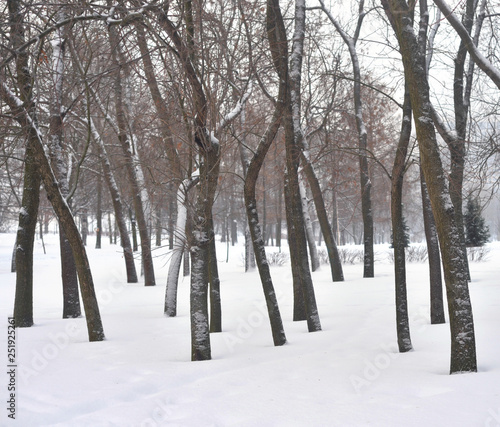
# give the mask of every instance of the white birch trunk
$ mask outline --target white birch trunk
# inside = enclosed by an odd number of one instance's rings
[[[307,197],[306,190],[303,178],[301,174],[299,174],[299,187],[302,204],[307,241],[308,241],[309,253],[311,260],[311,270],[315,271],[320,267],[317,249],[315,242],[314,233],[309,208],[309,201]]]
[[[187,193],[189,189],[194,183],[194,174],[192,177],[184,180],[179,187],[177,193],[177,219],[175,229],[174,245],[170,262],[167,280],[164,311],[167,317],[175,317],[177,306],[177,293],[179,276],[182,259],[186,246],[186,237],[187,209],[186,203]]]

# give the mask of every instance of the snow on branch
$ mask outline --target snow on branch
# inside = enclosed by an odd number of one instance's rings
[[[465,46],[474,62],[487,74],[497,87],[500,89],[500,70],[498,69],[482,54],[474,43],[470,35],[457,16],[453,12],[445,0],[434,0],[435,3],[458,34]]]
[[[223,129],[233,122],[242,112],[245,104],[251,95],[253,88],[253,84],[251,79],[248,82],[247,88],[245,92],[235,106],[221,121],[217,126],[216,135],[220,135]]]

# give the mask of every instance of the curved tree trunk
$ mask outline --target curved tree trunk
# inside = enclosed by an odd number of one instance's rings
[[[278,0],[267,0],[267,29],[271,52],[274,64],[279,77],[285,83],[284,112],[282,120],[285,131],[286,162],[288,186],[288,192],[285,188],[285,202],[287,215],[288,237],[294,282],[294,289],[301,288],[304,303],[308,328],[310,332],[321,330],[321,325],[318,313],[307,253],[307,246],[298,180],[298,167],[301,148],[297,140],[300,130],[294,123],[293,106],[291,91],[289,86],[290,78],[288,64],[288,43],[283,18]],[[306,8],[299,5],[298,8]]]
[[[411,25],[413,12],[404,0],[382,0],[382,4],[397,36],[406,76],[410,91],[411,103],[415,118],[415,124],[422,162],[422,168],[428,189],[439,237],[448,301],[451,336],[451,352],[450,373],[477,371],[474,325],[467,278],[467,269],[463,260],[461,244],[452,201],[449,193],[433,123],[426,70],[425,55],[425,37],[416,37]]]
[[[138,158],[137,148],[133,138],[129,136],[128,131],[127,119],[125,110],[125,94],[126,88],[123,80],[121,76],[121,70],[124,66],[119,56],[120,50],[120,44],[116,28],[110,26],[108,30],[112,54],[112,61],[116,68],[115,74],[114,85],[116,116],[116,124],[118,128],[118,138],[124,155],[126,167],[131,188],[134,207],[140,239],[142,263],[144,271],[144,286],[155,286],[155,277],[151,247],[150,236],[145,211],[148,207],[144,196],[145,190],[141,167]]]
[[[246,211],[248,220],[248,227],[251,237],[252,245],[263,289],[271,327],[274,345],[279,346],[285,343],[286,339],[278,303],[271,276],[269,265],[266,258],[265,245],[259,221],[256,198],[256,185],[259,173],[269,148],[277,133],[281,124],[281,117],[283,109],[284,85],[280,83],[277,105],[275,109],[271,123],[266,132],[262,138],[252,159],[248,164],[245,160],[247,158],[246,147],[240,146],[245,172],[244,194]]]
[[[22,101],[13,94],[0,78],[0,96],[16,114],[16,118],[26,133],[28,140],[28,145],[32,150],[34,160],[38,167],[38,172],[42,179],[48,198],[52,205],[60,223],[70,243],[77,269],[85,312],[89,337],[89,341],[100,341],[104,339],[104,333],[102,325],[89,263],[81,237],[69,207],[61,192],[45,152],[40,132],[36,123],[23,107]],[[33,231],[33,236],[36,226],[36,218],[35,216]],[[29,267],[32,270],[32,259]],[[21,268],[20,263],[16,267]],[[29,68],[25,67],[26,73]]]
[[[178,189],[177,196],[177,219],[175,229],[175,233],[174,246],[168,272],[166,290],[164,312],[169,317],[175,317],[177,313],[177,294],[179,274],[183,255],[187,246],[186,237],[187,211],[186,200],[188,191],[198,182],[198,178],[189,178],[182,182]]]
[[[125,208],[123,205],[118,187],[116,183],[110,163],[107,155],[105,146],[93,122],[92,118],[90,118],[89,124],[94,140],[97,145],[101,158],[101,162],[105,180],[110,193],[114,211],[116,223],[120,234],[120,239],[123,250],[127,276],[127,283],[137,283],[138,279],[137,275],[132,247],[128,233],[125,214]]]

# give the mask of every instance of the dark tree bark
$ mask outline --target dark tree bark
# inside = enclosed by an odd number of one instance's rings
[[[35,157],[32,139],[35,135],[29,135],[24,160],[24,177],[23,192],[21,210],[19,216],[18,229],[16,238],[15,255],[16,289],[14,307],[14,315],[16,327],[32,327],[33,323],[33,248],[36,229],[41,179]]]
[[[403,61],[406,80],[409,86],[412,107],[424,174],[429,193],[439,238],[447,292],[451,335],[451,354],[450,373],[467,372],[476,372],[477,368],[474,325],[467,279],[467,269],[463,260],[460,236],[456,222],[454,209],[447,185],[433,123],[426,70],[425,53],[426,34],[422,31],[417,38],[412,25],[412,10],[404,0],[382,0],[382,4],[397,36]]]
[[[14,315],[16,327],[31,327],[33,323],[33,247],[36,230],[40,193],[40,186],[41,180],[35,153],[36,149],[34,140],[35,136],[30,128],[25,129],[27,142],[24,159],[24,169],[23,192],[16,239],[15,253],[16,289],[14,307]],[[29,73],[27,52],[21,50],[16,57],[17,84],[21,100],[25,109],[24,113],[36,124],[36,112],[32,94],[32,80]],[[10,33],[12,48],[16,49],[24,44],[25,38],[24,20],[20,0],[8,0]],[[22,121],[22,117],[15,118]]]
[[[343,271],[337,246],[333,231],[329,221],[322,192],[316,174],[308,156],[303,154],[301,158],[303,167],[312,192],[312,196],[315,206],[318,219],[329,257],[332,281],[344,281]]]
[[[96,244],[95,249],[101,249],[102,224],[102,183],[101,176],[98,176],[97,189],[97,198],[96,221],[96,226],[97,224],[96,233]]]
[[[56,31],[52,46],[51,70],[52,74],[53,88],[50,106],[50,114],[48,140],[48,145],[52,167],[60,186],[63,197],[68,198],[69,193],[68,166],[65,158],[64,135],[63,106],[63,84],[65,68],[65,52],[67,32],[67,27],[62,27]],[[70,244],[61,226],[59,230],[63,295],[63,318],[75,318],[81,316],[77,272]],[[60,22],[66,18],[65,8],[61,8],[55,15]]]
[[[401,131],[391,176],[391,213],[393,237],[395,280],[396,323],[399,352],[406,352],[412,350],[409,322],[407,296],[406,278],[405,241],[405,236],[403,218],[403,204],[402,202],[404,177],[408,147],[411,135],[411,110],[410,95],[406,86],[403,108],[403,115]]]
[[[422,199],[424,226],[428,256],[430,284],[430,314],[431,324],[438,324],[445,323],[445,317],[443,299],[443,292],[441,268],[441,260],[439,248],[439,244],[435,222],[425,180],[422,169],[420,167],[420,178]]]
[[[278,346],[282,345],[286,342],[286,338],[276,295],[272,281],[269,265],[266,258],[265,245],[259,222],[256,198],[256,185],[259,173],[270,146],[281,124],[281,118],[283,111],[283,101],[285,88],[282,82],[281,82],[276,106],[271,123],[262,138],[253,157],[249,163],[243,161],[245,173],[244,196],[249,229],[253,246],[253,251],[257,265],[262,284],[271,327],[274,345]],[[242,158],[245,159],[249,156],[242,153]],[[246,147],[240,147],[240,150],[246,150]]]
[[[128,232],[125,214],[125,208],[123,205],[120,193],[114,177],[110,162],[107,156],[104,144],[91,119],[90,124],[94,139],[97,145],[101,158],[101,162],[105,180],[110,193],[114,211],[116,224],[120,234],[120,241],[123,249],[127,278],[127,283],[137,283],[138,281],[133,251]],[[110,225],[110,236],[112,235],[111,224]]]
[[[193,361],[211,359],[211,347],[209,334],[208,297],[208,287],[210,276],[209,267],[211,250],[210,248],[214,235],[212,224],[212,207],[218,182],[220,151],[219,142],[207,131],[207,102],[202,84],[195,67],[194,53],[189,37],[187,43],[184,42],[177,28],[169,19],[165,11],[158,12],[159,21],[171,40],[179,56],[180,61],[188,79],[192,94],[194,107],[195,136],[201,161],[200,168],[200,181],[196,198],[192,221],[188,236],[191,258],[191,282],[190,303],[191,325],[191,357]],[[187,33],[192,36],[192,25],[187,25]]]
[[[222,332],[222,313],[221,306],[220,283],[219,275],[218,273],[217,258],[215,242],[215,238],[212,238],[210,242],[209,265],[210,293],[210,332]],[[210,218],[211,224],[211,229],[214,230],[213,217]]]
[[[290,88],[290,80],[288,64],[288,43],[283,18],[278,0],[267,0],[267,27],[273,61],[280,80],[285,82],[284,114],[282,120],[285,132],[286,162],[288,185],[285,200],[290,252],[292,267],[296,269],[296,274],[292,273],[295,281],[299,284],[303,296],[308,328],[310,332],[322,330],[317,307],[307,253],[307,241],[305,233],[302,206],[299,189],[298,170],[301,148],[301,141],[297,141],[297,134],[294,124],[294,118],[292,108],[292,100]]]
[[[84,246],[79,232],[69,207],[61,193],[58,183],[50,166],[49,160],[46,155],[40,132],[35,122],[25,109],[21,100],[14,95],[0,77],[0,96],[10,107],[15,114],[18,121],[24,130],[29,141],[28,145],[33,151],[33,156],[35,163],[38,167],[38,174],[42,179],[48,198],[71,245],[80,283],[83,302],[86,316],[87,326],[90,341],[100,341],[104,339],[104,333],[100,316],[90,267]],[[25,73],[29,76],[28,67],[23,67]],[[36,215],[33,230],[33,237],[36,226]],[[30,270],[33,264],[31,259]]]
[[[125,159],[125,163],[131,188],[132,196],[138,229],[140,237],[142,264],[144,271],[144,286],[156,286],[152,254],[151,253],[151,241],[145,211],[147,202],[142,195],[145,193],[144,183],[138,174],[142,174],[138,158],[137,148],[134,143],[128,132],[129,127],[127,123],[126,107],[125,102],[125,83],[121,76],[122,70],[127,68],[122,57],[121,59],[121,49],[116,27],[110,26],[108,29],[110,44],[112,51],[111,59],[116,69],[114,77],[114,87],[116,118],[116,124],[118,128],[118,137]]]

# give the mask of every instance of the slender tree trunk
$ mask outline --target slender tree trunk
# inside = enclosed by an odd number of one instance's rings
[[[99,174],[97,185],[97,205],[96,220],[97,224],[96,233],[96,249],[101,249],[102,226],[102,180]]]
[[[412,28],[412,11],[404,0],[382,0],[385,11],[392,24],[399,42],[406,78],[409,84],[411,103],[415,118],[415,125],[425,179],[428,189],[439,237],[448,301],[451,336],[451,354],[450,373],[467,372],[476,372],[477,368],[474,325],[467,279],[467,269],[463,260],[460,236],[456,222],[454,209],[448,189],[433,124],[428,83],[426,74],[425,51],[426,36],[421,33],[418,39]]]
[[[302,180],[299,175],[299,187],[301,198],[304,217],[306,236],[309,249],[309,254],[311,261],[311,269],[314,273],[320,266],[317,249],[315,241],[314,233],[312,225],[312,221],[309,212],[309,202],[307,198],[306,189]]]
[[[14,315],[16,327],[31,327],[33,323],[33,250],[39,204],[41,179],[35,154],[36,150],[33,129],[25,127],[24,131],[28,134],[24,160],[23,192],[17,230],[15,249],[15,257],[16,287],[14,307]],[[36,112],[32,94],[32,83],[28,65],[28,55],[26,51],[20,51],[16,58],[17,84],[22,102],[25,106],[24,114],[36,124]],[[8,0],[10,35],[12,48],[16,49],[25,42],[23,13],[20,0]],[[9,95],[2,86],[2,99]],[[22,124],[22,117],[16,118]]]
[[[359,11],[357,25],[354,36],[350,37],[342,28],[325,6],[323,0],[320,0],[321,6],[324,11],[344,41],[348,48],[351,59],[353,69],[355,118],[359,137],[358,144],[358,157],[360,174],[361,206],[363,222],[364,266],[363,277],[368,278],[374,277],[374,252],[373,248],[374,240],[374,234],[373,217],[371,199],[371,190],[372,186],[369,174],[367,151],[367,133],[363,117],[363,108],[361,94],[361,73],[359,61],[356,49],[356,45],[363,20],[366,14],[364,11],[364,0],[359,1]]]
[[[52,45],[52,59],[51,64],[52,80],[54,85],[50,104],[49,139],[48,145],[52,167],[60,186],[63,197],[67,198],[69,193],[68,168],[65,158],[63,135],[63,81],[65,66],[65,49],[67,28],[63,27],[57,30]],[[71,247],[61,226],[59,230],[63,296],[63,318],[75,318],[81,316],[77,273]],[[63,7],[56,14],[58,20],[63,20],[67,17]]]
[[[37,216],[39,203],[40,185],[41,181],[38,166],[35,159],[33,143],[32,141],[33,135],[28,140],[24,161],[24,182],[23,189],[22,204],[19,216],[18,229],[16,238],[15,255],[16,289],[14,307],[14,315],[16,327],[31,327],[33,324],[33,254],[34,237],[36,232]]]
[[[104,143],[94,124],[92,118],[88,118],[91,131],[99,153],[101,157],[101,163],[105,181],[111,196],[115,217],[115,222],[120,234],[120,239],[123,250],[127,277],[127,283],[137,283],[138,280],[133,252],[128,232],[125,214],[125,208],[123,205],[121,197],[106,151]],[[112,237],[111,223],[109,219],[110,236]]]
[[[116,28],[110,26],[108,30],[112,54],[112,61],[116,68],[114,83],[114,88],[116,115],[116,122],[119,133],[118,137],[125,159],[125,163],[131,188],[135,214],[136,216],[138,229],[141,241],[141,249],[142,265],[144,269],[144,286],[155,286],[155,277],[151,247],[150,235],[145,212],[146,206],[144,182],[141,167],[138,161],[138,155],[134,141],[128,134],[125,99],[126,84],[121,77],[121,69],[125,67],[121,58],[119,58],[120,50],[120,44]]]
[[[422,169],[420,167],[420,176],[422,199],[424,226],[428,256],[430,283],[430,314],[431,324],[438,324],[445,323],[445,317],[443,299],[443,292],[441,268],[441,260],[439,248],[439,244],[435,222],[425,180]]]
[[[210,289],[210,332],[222,332],[222,315],[221,306],[220,281],[218,271],[217,258],[215,240],[215,235],[210,242],[209,267]],[[212,231],[214,228],[213,217],[210,218]]]
[[[285,190],[285,203],[287,214],[288,237],[292,267],[295,266],[296,272],[292,274],[302,290],[309,332],[321,330],[321,325],[318,313],[307,253],[307,246],[298,180],[298,169],[301,147],[301,141],[297,140],[300,134],[299,126],[294,125],[293,102],[289,84],[290,78],[288,64],[288,45],[285,27],[278,0],[267,0],[267,30],[274,64],[280,80],[285,82],[284,114],[282,120],[285,132],[286,162],[288,185],[288,191]],[[303,4],[300,8],[304,9]]]
[[[314,169],[307,154],[307,150],[305,150],[301,158],[305,173],[307,177],[312,193],[312,197],[315,204],[316,211],[328,254],[331,269],[332,281],[343,281],[344,279],[342,266],[333,230],[328,220],[328,215],[326,209],[322,192]]]
[[[392,171],[391,184],[391,212],[393,236],[395,280],[396,323],[399,352],[406,352],[412,350],[409,322],[407,296],[405,254],[405,235],[403,219],[403,202],[402,204],[404,175],[406,164],[406,160],[409,142],[411,135],[411,105],[408,89],[406,86],[403,108],[403,116],[400,136]]]
[[[162,223],[161,225],[162,211],[161,203],[162,202],[158,201],[156,209],[156,246],[159,247],[161,246],[162,236]]]
[[[110,211],[108,211],[108,231],[110,243],[111,246],[113,243],[113,232],[112,228],[111,215]]]
[[[278,346],[282,345],[286,342],[286,338],[277,299],[270,272],[269,264],[266,257],[265,246],[259,222],[256,198],[256,185],[259,173],[269,148],[276,135],[280,126],[283,107],[283,101],[285,88],[283,82],[280,83],[277,105],[274,112],[272,121],[265,134],[261,139],[257,149],[251,161],[247,163],[248,154],[245,147],[240,146],[245,173],[244,193],[246,210],[248,221],[248,227],[251,237],[253,251],[257,265],[263,289],[271,327],[274,345]]]
[[[88,230],[88,222],[87,213],[86,209],[83,209],[81,216],[81,235],[84,246],[86,246],[87,242]],[[62,228],[60,225],[60,229]]]

